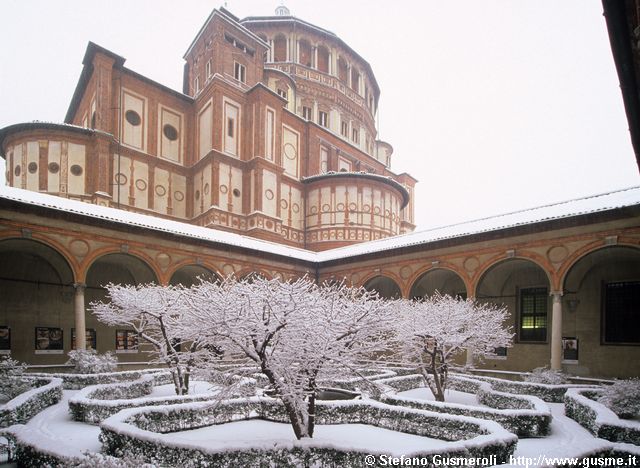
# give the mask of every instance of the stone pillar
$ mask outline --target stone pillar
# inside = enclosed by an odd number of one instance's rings
[[[84,294],[86,286],[84,283],[75,283],[74,286],[75,291],[74,300],[75,324],[76,339],[75,350],[86,349],[86,332],[85,309],[85,298]]]
[[[551,355],[550,368],[553,370],[562,370],[562,291],[554,291],[551,293],[552,299],[552,316],[551,323],[552,321],[551,336]]]
[[[466,359],[465,366],[468,367],[474,367],[474,349],[471,347],[467,347],[466,350]]]
[[[312,68],[317,69],[318,69],[318,51],[317,47],[313,47],[313,59]]]

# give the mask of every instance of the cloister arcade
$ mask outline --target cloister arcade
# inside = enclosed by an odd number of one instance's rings
[[[50,219],[29,214],[15,216],[4,210],[3,215],[22,219],[0,222],[0,352],[30,364],[59,365],[66,361],[66,353],[75,347],[95,346],[99,352],[115,349],[121,363],[146,361],[130,331],[112,328],[96,321],[89,310],[91,303],[105,298],[105,283],[137,284],[152,283],[190,286],[201,278],[214,280],[232,274],[240,278],[253,274],[288,280],[306,275],[319,281],[334,279],[377,291],[384,298],[418,298],[440,293],[492,302],[509,308],[509,324],[515,336],[513,346],[474,364],[481,367],[505,370],[525,370],[547,365],[584,376],[619,377],[638,375],[640,358],[640,326],[635,315],[640,300],[640,229],[633,227],[595,227],[540,237],[536,235],[503,238],[480,244],[471,242],[447,249],[428,244],[409,251],[391,251],[373,256],[342,256],[333,261],[313,261],[275,255],[239,246],[232,248],[185,237],[176,238],[145,229],[131,232],[116,224],[96,225],[59,220],[53,229]],[[85,336],[75,336],[78,329],[87,329]]]

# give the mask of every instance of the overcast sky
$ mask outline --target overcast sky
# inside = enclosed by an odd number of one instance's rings
[[[337,34],[371,64],[381,89],[379,116],[379,137],[393,145],[392,171],[410,173],[419,180],[416,193],[416,217],[419,230],[614,190],[640,184],[640,178],[632,150],[600,0],[401,0],[391,1],[369,0],[288,0],[284,2],[293,15]],[[62,122],[81,71],[81,63],[88,41],[92,41],[126,58],[125,66],[174,89],[182,90],[183,55],[212,9],[225,3],[201,0],[109,0],[1,0],[0,9],[0,126],[35,120]],[[227,8],[239,17],[272,15],[280,0],[227,0]]]

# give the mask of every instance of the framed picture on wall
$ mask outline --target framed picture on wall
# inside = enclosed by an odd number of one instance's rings
[[[0,326],[0,355],[6,355],[10,354],[11,350],[11,329],[7,326]]]
[[[577,337],[562,337],[563,358],[563,362],[571,364],[572,363],[578,363],[579,343]]]
[[[116,330],[116,353],[138,353],[138,335],[135,331],[131,330]]]
[[[35,354],[63,354],[63,331],[61,328],[49,327],[35,327]]]
[[[87,349],[97,350],[97,346],[96,329],[86,329],[86,343]],[[71,328],[71,349],[74,350],[76,349],[76,335],[75,328]]]

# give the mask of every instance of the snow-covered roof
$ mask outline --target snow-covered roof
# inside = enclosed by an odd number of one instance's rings
[[[325,262],[423,244],[531,224],[633,206],[640,205],[640,186],[632,187],[616,191],[480,219],[471,221],[328,250],[320,252],[315,252],[216,229],[197,226],[182,222],[82,202],[36,192],[4,186],[0,186],[0,199],[12,200],[30,205],[43,207],[142,228],[253,250],[309,262]]]
[[[564,218],[631,206],[640,205],[640,185],[612,192],[517,211],[509,213],[421,231],[417,231],[402,235],[334,249],[319,253],[319,261],[328,261],[411,246],[487,232]]]
[[[315,253],[306,250],[279,244],[233,233],[161,218],[83,202],[31,191],[5,186],[0,186],[0,199],[5,199],[65,212],[72,213],[122,224],[144,228],[156,231],[239,247],[312,262],[317,261]]]

